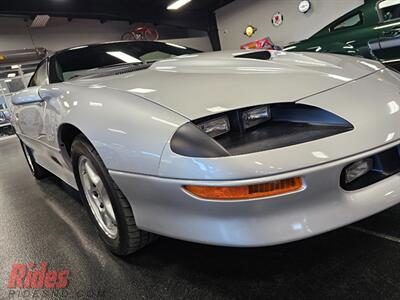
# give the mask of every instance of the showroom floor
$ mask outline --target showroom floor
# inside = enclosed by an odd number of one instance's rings
[[[352,226],[303,241],[279,246],[251,249],[236,249],[201,245],[163,238],[153,245],[125,259],[111,255],[98,238],[76,193],[53,177],[38,183],[31,177],[15,137],[0,143],[0,299],[8,299],[11,290],[6,287],[13,263],[47,262],[50,269],[70,269],[70,282],[63,297],[86,299],[99,298],[114,299],[186,299],[190,298],[203,299],[269,298],[274,296],[280,299],[320,299],[325,298],[348,299],[381,299],[385,298],[398,299],[400,295],[400,205],[385,212]]]

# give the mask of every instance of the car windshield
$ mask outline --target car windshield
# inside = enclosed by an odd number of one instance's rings
[[[81,76],[88,74],[89,70],[119,66],[123,66],[135,64],[150,64],[160,60],[168,59],[176,56],[201,52],[200,51],[177,45],[168,43],[152,42],[120,42],[103,44],[77,47],[62,51],[52,56],[50,64],[50,76],[52,82],[63,82]]]

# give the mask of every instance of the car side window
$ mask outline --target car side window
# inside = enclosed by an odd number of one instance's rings
[[[359,12],[349,17],[344,20],[338,21],[340,22],[335,24],[331,27],[331,31],[334,31],[349,28],[360,25],[363,23],[362,15],[361,12]]]
[[[388,21],[400,18],[400,0],[384,0],[380,2],[379,1],[378,6],[379,12],[383,21]]]
[[[37,69],[31,80],[29,84],[29,87],[38,86],[48,85],[49,83],[48,73],[47,66],[47,60],[46,60],[42,62]]]

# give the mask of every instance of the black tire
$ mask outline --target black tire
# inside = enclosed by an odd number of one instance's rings
[[[32,149],[27,146],[20,140],[21,146],[25,157],[29,168],[32,174],[37,180],[41,180],[51,175],[51,173],[44,168],[38,164],[36,162]]]
[[[78,186],[80,195],[83,202],[97,228],[99,234],[101,238],[110,250],[115,254],[121,256],[125,256],[133,253],[146,246],[156,239],[157,235],[140,230],[136,225],[135,219],[130,205],[128,201],[112,179],[107,170],[99,155],[89,141],[82,135],[78,135],[74,140],[72,144],[71,154],[74,173]],[[83,154],[91,163],[95,169],[98,175],[101,179],[108,194],[116,218],[118,233],[115,239],[110,238],[101,228],[92,211],[89,204],[84,191],[79,172],[79,159]]]

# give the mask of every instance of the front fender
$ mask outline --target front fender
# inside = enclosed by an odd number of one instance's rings
[[[61,96],[60,103],[61,124],[68,123],[78,128],[89,140],[93,145],[109,170],[151,175],[157,175],[162,152],[166,144],[177,129],[189,120],[161,106],[131,94],[97,86],[93,87],[81,87],[70,84],[63,84],[65,93]]]

